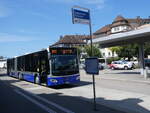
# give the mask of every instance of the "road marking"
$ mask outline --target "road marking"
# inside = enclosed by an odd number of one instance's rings
[[[51,101],[49,101],[44,98],[32,93],[28,91],[25,91],[29,89],[30,90],[41,89],[41,87],[34,87],[32,88],[33,87],[29,88],[21,89],[24,91],[27,93],[28,93],[34,97],[35,97],[40,100],[48,104],[53,106],[66,113],[76,113],[69,110],[68,109],[61,106]],[[31,102],[33,100],[34,101],[33,104],[35,101],[38,102],[40,104],[39,102],[31,98],[31,99],[29,98],[31,97],[29,97],[23,93],[16,89],[15,90],[16,92],[20,94],[29,100],[30,99]],[[49,112],[52,113],[54,112]],[[44,106],[43,104],[42,106]],[[26,96],[24,96],[24,95],[25,95]],[[46,106],[45,105],[45,107],[46,107]]]
[[[42,89],[42,87],[31,87],[29,88],[25,88],[25,90],[35,90]]]
[[[57,113],[57,112],[49,108],[35,100],[21,92],[19,90],[15,89],[14,91],[17,93],[21,95],[28,100],[40,107],[44,110],[48,112],[49,113]]]
[[[37,95],[36,95],[30,92],[28,92],[26,91],[28,93],[35,97],[38,99],[48,104],[51,105],[65,112],[65,113],[76,113],[69,110],[51,101],[46,100],[46,99]],[[25,90],[24,90],[25,91]]]

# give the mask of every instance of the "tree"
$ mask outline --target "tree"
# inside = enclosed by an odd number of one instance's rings
[[[77,47],[76,45],[77,51],[79,58],[81,57],[82,49],[82,47],[78,46]]]
[[[115,52],[119,52],[121,48],[120,46],[117,46],[109,48],[112,52],[112,55],[113,57]]]
[[[92,56],[91,51],[91,46],[87,45],[89,46],[85,46],[85,51],[87,52],[88,56],[92,57],[90,56],[97,57],[102,57],[101,53],[98,47],[94,46],[92,46],[93,54]]]
[[[130,45],[119,46],[113,47],[109,49],[113,52],[113,55],[115,51],[118,55],[120,57],[126,59],[124,58],[128,58],[128,60],[129,60],[134,57],[138,57],[138,44],[128,44]]]
[[[146,58],[149,54],[150,56],[150,43],[145,43],[144,48],[144,55]]]

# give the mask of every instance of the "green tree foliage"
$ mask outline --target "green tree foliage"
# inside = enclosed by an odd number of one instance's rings
[[[94,46],[92,47],[93,49],[93,57],[100,57],[98,58],[102,57],[101,53],[98,47]],[[85,49],[86,53],[87,51],[88,56],[92,57],[90,56],[92,56],[91,51],[91,46],[86,46]]]
[[[121,48],[120,46],[117,46],[109,48],[112,52],[113,56],[112,54],[113,57],[115,52],[119,52]]]
[[[110,48],[110,49],[113,53],[116,52],[117,53],[119,57],[124,58],[128,58],[128,60],[129,60],[134,57],[138,57],[138,45],[136,44],[129,44],[131,45],[118,46]]]
[[[138,55],[138,45],[136,44],[129,44],[131,45],[127,45],[120,47],[120,49],[121,50],[117,51],[118,56],[122,58],[128,58],[128,60],[129,60],[134,57],[137,57]]]
[[[150,43],[146,43],[144,46],[144,54],[146,58],[149,54],[150,56]]]
[[[79,58],[81,57],[81,52],[82,54],[83,47],[77,46],[76,46]]]

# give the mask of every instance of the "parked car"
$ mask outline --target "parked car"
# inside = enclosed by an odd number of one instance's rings
[[[99,64],[99,70],[103,70],[104,68],[104,67],[100,62]]]
[[[129,69],[133,69],[134,67],[134,63],[133,62],[123,61],[114,61],[108,66],[112,69],[125,69],[125,70]]]

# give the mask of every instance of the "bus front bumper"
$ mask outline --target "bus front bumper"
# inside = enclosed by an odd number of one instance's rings
[[[48,77],[47,80],[47,86],[52,86],[66,84],[71,84],[78,83],[80,80],[80,75],[78,74],[71,76],[64,76],[58,77],[60,76],[56,77]]]

